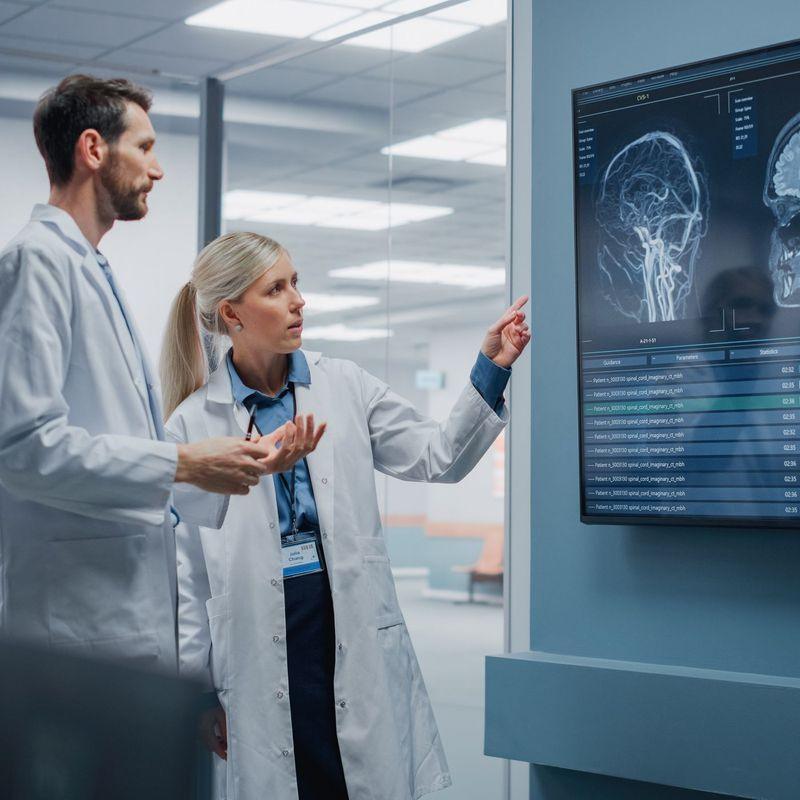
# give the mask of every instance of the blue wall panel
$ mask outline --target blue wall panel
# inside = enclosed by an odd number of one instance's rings
[[[533,0],[533,285],[531,314],[533,331],[532,646],[537,652],[692,668],[800,677],[800,532],[739,529],[584,525],[579,522],[579,475],[572,180],[571,88],[800,38],[800,5],[794,0],[771,0],[763,4],[742,0],[597,0]],[[533,771],[537,800],[561,800],[564,785],[587,786],[602,779],[587,775],[573,783],[556,773]],[[778,730],[758,741],[760,759],[777,759],[783,744]],[[489,674],[489,696],[496,702],[524,703],[513,684],[495,687]],[[493,730],[490,710],[487,717],[487,737],[501,752],[503,736],[511,742],[520,732]],[[621,782],[618,794],[587,791],[586,797],[629,797]],[[666,763],[679,755],[665,746],[659,757]],[[634,795],[642,800],[666,796],[653,786],[652,793]],[[633,727],[639,714],[636,702],[627,709]]]

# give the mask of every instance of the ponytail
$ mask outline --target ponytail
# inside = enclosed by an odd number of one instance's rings
[[[178,405],[204,383],[208,370],[207,360],[201,339],[197,316],[195,287],[189,282],[182,287],[171,306],[161,351],[160,372],[165,420],[169,417]]]

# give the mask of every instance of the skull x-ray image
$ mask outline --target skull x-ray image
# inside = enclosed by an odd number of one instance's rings
[[[775,219],[775,227],[771,236],[769,264],[773,285],[775,304],[784,307],[800,307],[800,112],[788,121],[776,138],[768,161],[763,196],[764,203],[771,209]]]
[[[597,259],[603,294],[615,309],[625,316],[641,323],[673,321],[686,318],[688,299],[693,289],[695,265],[701,241],[707,230],[708,196],[703,176],[681,140],[671,133],[654,130],[629,143],[613,157],[601,177],[595,215],[601,231]]]

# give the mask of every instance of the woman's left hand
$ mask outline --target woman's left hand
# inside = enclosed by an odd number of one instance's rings
[[[521,310],[528,301],[528,296],[520,296],[499,320],[490,327],[482,344],[481,351],[496,364],[508,369],[522,353],[531,339],[529,328],[525,321],[525,315]]]

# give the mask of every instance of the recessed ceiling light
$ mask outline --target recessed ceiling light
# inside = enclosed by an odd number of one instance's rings
[[[306,37],[330,26],[359,15],[359,9],[342,5],[332,5],[301,0],[227,0],[189,17],[184,21],[189,25],[297,38]]]
[[[383,202],[348,198],[313,196],[245,190],[235,190],[225,194],[223,207],[225,218],[280,224],[300,225],[358,230],[378,231],[449,215],[455,212],[453,208],[436,206]]]
[[[303,337],[308,340],[321,340],[344,341],[352,342],[387,338],[393,335],[393,331],[386,329],[364,328],[355,328],[339,324],[327,326],[317,326],[306,328],[303,333]]]
[[[378,305],[379,301],[378,297],[366,295],[356,295],[333,293],[329,294],[309,292],[301,292],[306,304],[304,312],[310,315],[328,313]]]
[[[359,36],[347,40],[344,44],[357,46],[413,53],[417,53],[478,30],[479,26],[471,25],[428,17],[418,17]]]
[[[356,266],[334,269],[328,273],[333,277],[360,280],[389,281],[456,286],[467,288],[484,288],[505,285],[505,270],[502,268],[422,262],[394,261],[390,262],[380,261]]]
[[[496,24],[506,19],[507,13],[507,0],[469,0],[469,2],[460,3],[431,13],[431,17],[464,22],[485,26]],[[400,14],[406,14],[436,5],[436,0],[395,0],[383,7],[383,10]]]
[[[366,28],[386,21],[392,19],[393,15],[379,12],[368,12],[312,35],[311,38],[320,41],[328,41]]]
[[[381,152],[388,155],[424,158],[452,161],[463,161],[505,166],[505,148],[506,124],[503,119],[485,118],[468,123],[439,131],[434,134],[411,139],[382,148]]]
[[[505,20],[507,16],[507,0],[471,0],[463,3],[454,5],[432,13],[432,16],[439,18],[486,26],[494,25]]]
[[[448,139],[463,141],[469,141],[505,146],[507,134],[506,123],[505,119],[489,118],[484,118],[440,131],[435,135]]]

